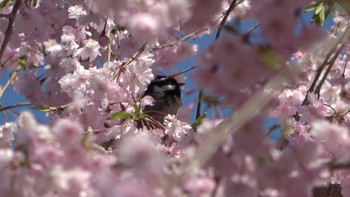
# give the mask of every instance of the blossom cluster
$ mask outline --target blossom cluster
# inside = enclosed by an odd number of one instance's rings
[[[316,188],[336,184],[340,185],[342,196],[350,196],[350,153],[349,79],[350,70],[346,67],[349,60],[348,23],[348,13],[339,8],[344,5],[333,1],[287,0],[147,0],[143,1],[125,0],[94,1],[90,0],[53,0],[49,1],[31,0],[16,0],[0,2],[0,66],[2,72],[11,73],[9,81],[15,91],[22,95],[32,107],[45,112],[49,119],[47,123],[39,123],[31,112],[22,111],[15,122],[3,122],[0,126],[0,196],[168,196],[185,196],[200,197],[219,196],[266,197],[311,196]],[[177,114],[166,115],[156,128],[139,125],[140,121],[147,121],[143,108],[154,103],[154,99],[143,95],[150,83],[162,69],[172,69],[181,61],[196,56],[198,65],[191,76],[204,95],[199,100],[205,101],[204,97],[219,98],[215,105],[233,109],[232,115],[210,119],[199,113],[192,124],[190,120],[187,106],[180,107]],[[304,8],[314,7],[314,14],[318,16],[330,6],[338,7],[334,12],[337,16],[328,32],[317,25],[310,25],[303,16]],[[200,53],[196,44],[191,44],[185,40],[199,38],[206,34],[216,34],[216,39]],[[271,101],[257,110],[251,109],[246,104],[256,95],[265,95],[268,91]],[[269,138],[270,132],[264,132],[264,120],[272,117],[277,124],[270,131],[277,130],[279,141]],[[268,89],[268,85],[285,72],[295,73],[292,80],[289,76],[280,81],[282,88]],[[242,32],[242,24],[254,20],[255,26],[247,32]],[[244,110],[257,114],[243,121]],[[316,44],[325,40],[332,44],[320,49]],[[9,112],[17,105],[1,108],[0,112]],[[4,85],[0,90],[0,98],[8,86]]]

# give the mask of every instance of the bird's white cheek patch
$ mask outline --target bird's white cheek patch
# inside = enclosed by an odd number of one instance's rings
[[[170,84],[162,86],[162,89],[165,91],[174,90],[175,89],[175,85],[171,85]]]
[[[154,88],[154,92],[161,92],[170,91],[175,89],[175,85],[167,84],[169,85],[164,85],[160,87],[159,86],[155,86]]]

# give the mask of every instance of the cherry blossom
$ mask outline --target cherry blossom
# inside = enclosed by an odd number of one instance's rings
[[[177,0],[147,0],[143,1],[121,0],[94,1],[90,0],[54,0],[50,1],[14,0],[0,2],[0,64],[2,81],[0,85],[0,111],[3,118],[0,127],[0,196],[193,196],[257,196],[272,197],[295,196],[317,196],[319,188],[327,189],[331,184],[339,186],[342,196],[349,196],[350,174],[350,140],[349,45],[348,5],[346,1],[274,0]],[[172,114],[167,114],[157,128],[142,127],[139,121],[153,118],[143,112],[144,106],[157,104],[156,98],[143,95],[155,76],[170,73],[180,84],[186,80],[192,90],[183,90],[182,98],[185,104]],[[8,98],[13,89],[26,100],[23,104]],[[176,66],[190,58],[194,58],[194,65]],[[39,112],[47,116],[44,121],[35,117]],[[184,92],[200,92],[197,98]],[[305,14],[306,10],[312,15],[312,22]],[[33,113],[22,109],[29,106]],[[204,39],[206,44],[198,42]]]

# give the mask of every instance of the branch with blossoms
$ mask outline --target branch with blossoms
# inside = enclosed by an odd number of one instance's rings
[[[242,1],[238,2],[238,4],[236,0],[233,0],[230,5],[228,9],[224,12],[224,14],[223,18],[217,28],[216,37],[215,35],[215,40],[219,40],[221,33],[222,29],[224,28],[225,24],[226,23],[229,16],[236,6],[237,6],[244,1]],[[198,96],[197,107],[196,116],[195,120],[198,121],[201,117],[202,116],[201,111],[203,96],[203,90],[199,90]]]
[[[107,0],[101,1],[25,1],[17,11],[12,36],[2,56],[8,63],[3,73],[14,72],[3,89],[3,95],[8,94],[10,86],[26,99],[25,103],[16,103],[1,107],[0,111],[5,113],[27,105],[45,113],[48,122],[38,122],[32,113],[23,111],[13,122],[6,120],[0,127],[0,196],[146,196],[193,197],[224,196],[261,197],[284,196],[321,196],[330,191],[333,185],[339,186],[336,195],[349,196],[348,151],[350,147],[349,116],[350,89],[347,69],[350,27],[345,21],[342,13],[333,19],[341,23],[334,32],[325,32],[319,25],[325,24],[333,9],[340,8],[335,1],[318,1],[310,5],[305,1],[293,1],[229,0],[211,1],[193,0],[190,5],[186,0],[175,1],[155,0],[143,1]],[[212,102],[217,106],[228,109],[224,116],[211,116],[211,111],[202,113],[201,106],[204,95],[199,96],[196,119],[191,123],[190,116],[194,104],[181,107],[180,88],[184,81],[182,75],[188,75],[190,70],[192,75],[188,79],[212,98]],[[264,131],[264,126],[272,117],[283,138],[288,141],[287,148],[276,149],[276,137]],[[165,77],[156,76],[164,69],[174,69],[176,64],[195,55],[196,61],[195,66]],[[199,50],[196,44],[188,43],[188,39],[201,39],[203,30],[217,37],[209,46]],[[309,25],[302,16],[302,10],[307,7],[312,11],[314,25]],[[4,6],[0,11],[3,17],[12,12],[16,1],[0,5]],[[246,25],[253,20],[255,24],[247,30]],[[0,32],[5,32],[7,28],[0,25]],[[183,96],[184,101],[188,102],[187,95]],[[175,102],[176,110],[171,107]],[[308,104],[302,104],[306,98]],[[158,108],[160,102],[165,104]],[[162,98],[170,96],[168,100]]]
[[[119,78],[119,76],[120,76],[122,72],[124,72],[127,66],[134,61],[137,60],[138,56],[139,58],[140,56],[145,49],[147,45],[147,41],[146,43],[142,45],[142,47],[125,62],[122,63],[122,64],[118,66],[118,71],[115,75],[114,74],[112,78],[115,79],[115,78]]]
[[[0,50],[0,64],[4,53],[7,46],[10,41],[13,32],[13,28],[17,13],[21,5],[22,1],[23,0],[16,0],[14,5],[10,14],[2,14],[0,17],[1,18],[6,18],[8,19],[8,23],[6,31],[4,32],[4,36],[2,44]]]

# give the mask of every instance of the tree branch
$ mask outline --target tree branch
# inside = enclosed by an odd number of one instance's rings
[[[345,45],[341,45],[328,64],[330,65],[328,67],[320,82],[316,88],[314,92],[318,95],[318,97],[320,96],[320,92],[321,88],[325,81],[330,71],[339,55],[342,50],[344,46]]]
[[[174,46],[179,43],[183,42],[201,33],[204,31],[208,30],[208,27],[205,27],[201,29],[194,32],[183,37],[178,40],[176,40],[176,41],[161,45],[157,47],[151,48],[153,49],[150,49],[151,52],[161,49]]]
[[[125,62],[121,64],[118,68],[119,68],[119,70],[112,78],[114,79],[119,76],[120,76],[121,73],[124,72],[125,69],[127,65],[128,65],[134,61],[137,60],[137,59],[142,53],[145,49],[147,45],[147,41],[146,43],[144,43],[140,49],[131,57]]]
[[[304,99],[301,105],[308,105],[309,103],[307,96],[308,96],[308,93],[312,93],[313,92],[319,78],[320,77],[323,70],[327,64],[329,59],[333,53],[334,51],[334,49],[330,51],[326,56],[323,62],[317,69],[316,74],[312,83],[306,94]]]
[[[17,103],[19,104],[10,105],[12,106],[7,106],[0,108],[0,112],[5,111],[7,110],[16,108],[21,107],[31,106],[34,104],[30,103]]]
[[[229,117],[217,126],[215,132],[208,133],[207,137],[203,141],[202,146],[198,148],[198,152],[191,161],[188,167],[185,171],[185,173],[203,165],[207,163],[208,159],[210,159],[215,152],[220,146],[227,136],[231,135],[236,132],[245,124],[255,116],[277,93],[283,88],[285,83],[291,80],[301,72],[305,67],[307,65],[312,54],[315,54],[316,49],[322,49],[328,52],[343,42],[343,38],[350,36],[350,25],[345,30],[341,36],[339,36],[335,39],[327,39],[319,43],[317,47],[313,47],[306,53],[297,66],[291,67],[287,66],[283,67],[276,76],[272,79],[259,91],[250,98],[242,107],[238,109]],[[273,90],[268,92],[265,90]]]
[[[16,70],[12,73],[10,78],[4,86],[0,91],[0,98],[2,97],[4,93],[10,85],[13,79],[14,79],[21,67],[22,66],[18,66]]]
[[[218,40],[220,38],[221,32],[228,18],[228,17],[233,10],[238,4],[242,2],[242,1],[237,4],[237,0],[233,0],[228,9],[225,13],[224,17],[223,18],[218,27],[218,30],[215,37],[215,40]],[[196,120],[200,117],[201,113],[201,108],[203,96],[203,90],[199,90],[198,97],[197,108],[196,112],[196,116],[195,120]]]
[[[225,13],[224,17],[218,27],[218,30],[215,37],[215,40],[218,40],[221,34],[221,32],[228,18],[228,17],[233,10],[236,6],[237,0],[233,0],[228,9]]]
[[[12,12],[8,15],[3,15],[4,18],[5,16],[9,20],[7,28],[5,32],[5,36],[2,44],[0,50],[0,62],[1,64],[2,57],[9,42],[11,38],[13,30],[14,22],[18,11],[21,5],[22,1],[23,0],[17,0],[12,10]]]

